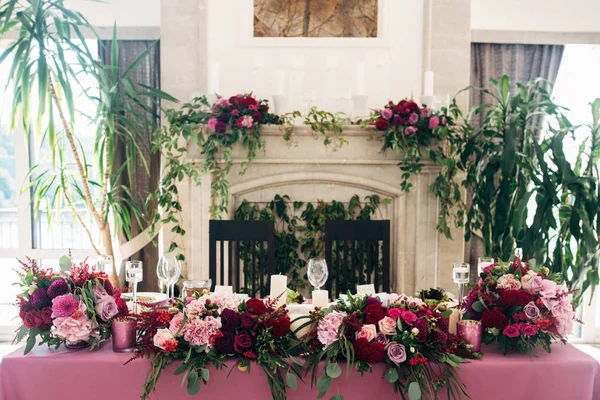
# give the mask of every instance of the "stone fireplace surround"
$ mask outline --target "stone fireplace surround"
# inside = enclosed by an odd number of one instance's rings
[[[410,193],[403,193],[400,188],[400,171],[397,164],[401,156],[392,152],[381,153],[381,142],[369,131],[356,126],[346,126],[342,134],[349,143],[336,150],[332,144],[325,148],[322,136],[314,136],[309,127],[295,126],[293,136],[294,144],[290,146],[283,138],[282,127],[261,127],[261,136],[266,142],[264,153],[259,153],[244,175],[238,174],[247,155],[241,145],[235,146],[232,155],[234,165],[229,176],[229,214],[224,218],[232,218],[234,211],[244,199],[256,203],[270,202],[276,194],[288,194],[292,201],[312,202],[337,200],[346,202],[356,193],[363,199],[366,195],[377,194],[392,201],[389,205],[381,205],[377,218],[391,220],[391,285],[394,292],[412,294],[416,289],[439,286],[452,291],[451,263],[463,260],[464,246],[462,230],[454,230],[452,241],[437,232],[438,202],[434,195],[429,193],[429,187],[436,177],[438,167],[428,162],[414,181]],[[193,279],[208,278],[208,233],[210,197],[210,176],[206,175],[199,186],[190,183],[186,190],[179,193],[183,198],[186,222],[188,233],[185,238],[188,276]],[[199,147],[193,145],[188,150],[187,159],[198,160],[202,158]]]

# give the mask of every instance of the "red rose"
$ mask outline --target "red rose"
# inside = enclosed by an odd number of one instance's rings
[[[252,345],[252,340],[251,336],[245,333],[241,333],[241,334],[236,335],[234,341],[234,350],[239,353],[242,354],[248,350],[251,349]]]
[[[267,310],[266,306],[262,300],[254,298],[252,298],[246,301],[246,309],[252,313],[259,316],[265,314]]]
[[[383,119],[378,119],[380,120],[377,120],[375,125],[377,130],[382,131],[384,131],[388,129],[389,125],[387,121]]]
[[[240,97],[236,96],[231,96],[229,99],[229,103],[234,106],[238,106],[240,102]]]
[[[241,326],[245,329],[249,330],[253,330],[257,328],[258,324],[258,320],[256,316],[252,314],[248,313],[245,313],[241,315]]]
[[[52,323],[52,311],[51,307],[46,307],[48,308],[45,308],[40,312],[40,316],[44,325],[51,325]]]
[[[424,343],[427,339],[428,335],[427,322],[425,319],[419,319],[414,323],[414,327],[418,329],[419,331],[418,335],[416,337],[417,341]]]
[[[370,363],[374,363],[379,362],[384,359],[385,351],[385,347],[382,343],[374,341],[370,342],[365,338],[361,338],[354,341],[353,343],[355,351],[356,358],[364,361]]]
[[[254,122],[260,122],[262,120],[262,116],[261,112],[257,111],[253,111],[251,114],[252,118]]]
[[[291,323],[289,316],[285,315],[280,315],[277,319],[273,318],[267,319],[264,324],[266,328],[273,327],[272,334],[273,338],[279,338],[285,335],[289,331]]]
[[[372,324],[377,325],[378,322],[385,317],[385,311],[381,304],[377,303],[378,304],[371,304],[365,307],[364,311],[365,317],[365,324]]]
[[[242,99],[241,98],[239,105],[243,108],[247,108],[251,105],[257,104],[257,101],[252,97],[246,97]]]
[[[30,311],[25,314],[25,318],[23,320],[24,325],[29,329],[42,327],[41,326],[43,325],[43,321],[41,317],[37,311]]]
[[[508,319],[502,312],[497,309],[491,310],[487,309],[483,311],[481,319],[483,327],[488,328],[493,328],[504,329],[508,324]]]

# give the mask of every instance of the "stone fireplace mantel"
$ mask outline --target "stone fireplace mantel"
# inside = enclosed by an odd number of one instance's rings
[[[373,193],[392,200],[390,204],[381,206],[378,218],[391,220],[391,275],[392,289],[397,292],[413,293],[415,289],[436,286],[453,289],[450,270],[452,262],[463,260],[464,245],[462,231],[453,232],[454,240],[448,240],[437,232],[438,201],[429,191],[429,187],[436,177],[439,167],[426,161],[422,172],[416,178],[409,194],[400,190],[400,171],[397,164],[401,156],[392,152],[381,153],[381,142],[369,131],[356,126],[344,127],[343,136],[348,142],[338,149],[332,144],[327,147],[323,144],[323,136],[313,134],[308,126],[296,126],[292,135],[293,144],[284,141],[282,127],[263,127],[260,133],[266,144],[264,153],[259,153],[243,175],[239,174],[247,155],[241,145],[233,148],[232,156],[234,165],[229,176],[229,219],[243,199],[258,203],[265,203],[273,199],[275,194],[288,194],[293,201],[311,202],[336,200],[346,202],[356,193],[362,198]],[[200,186],[190,184],[180,192],[188,234],[185,242],[188,276],[192,278],[208,278],[208,229],[210,198],[210,176],[204,176]],[[200,160],[202,156],[197,146],[189,146],[187,158]]]

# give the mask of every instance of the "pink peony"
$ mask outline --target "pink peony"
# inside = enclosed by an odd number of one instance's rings
[[[365,324],[367,325],[363,325],[361,329],[357,332],[356,333],[356,339],[365,339],[369,342],[371,342],[377,335],[377,331],[375,325],[371,324]]]
[[[390,360],[391,361],[398,366],[407,359],[406,350],[404,345],[395,342],[391,342],[387,348],[387,353]]]
[[[165,346],[168,342],[172,342],[175,341],[175,338],[170,330],[166,328],[162,328],[164,329],[158,329],[156,333],[153,338],[153,345],[163,350],[165,350]]]
[[[325,349],[333,343],[338,340],[338,333],[340,326],[345,318],[346,314],[338,311],[333,311],[324,317],[322,321],[319,322],[317,329],[317,337],[321,344],[323,344]]]
[[[436,116],[435,116],[431,118],[429,122],[429,129],[434,129],[438,127],[440,122],[438,117]]]
[[[409,126],[405,128],[404,132],[406,136],[411,136],[415,134],[417,132],[417,128],[413,126]]]
[[[68,317],[72,315],[77,309],[79,304],[72,294],[67,294],[55,297],[52,301],[52,318],[63,317]]]
[[[171,334],[176,335],[179,331],[181,334],[180,330],[183,320],[183,313],[179,312],[181,313],[176,314],[171,320],[169,326],[169,330],[173,333]]]
[[[217,333],[221,327],[221,323],[220,318],[216,318],[209,316],[204,319],[187,320],[183,330],[183,338],[192,346],[198,346],[207,345],[206,349],[207,353],[210,348],[210,338]]]
[[[529,270],[526,275],[521,276],[521,280],[522,288],[528,292],[535,295],[542,289],[543,278],[533,271]]]
[[[390,317],[386,316],[378,322],[379,330],[383,333],[387,335],[394,335],[396,332],[396,321]]]
[[[417,114],[416,113],[412,113],[409,117],[408,122],[410,123],[408,124],[414,125],[418,122],[419,118]]]
[[[394,320],[396,320],[402,316],[403,310],[399,308],[391,308],[387,310],[386,315]]]
[[[216,125],[218,121],[218,119],[216,118],[210,118],[207,123],[208,128],[212,130],[214,130],[216,129]]]
[[[513,274],[505,274],[498,279],[497,284],[497,289],[513,290],[517,290],[521,288],[521,283],[517,280]]]
[[[54,336],[60,339],[66,340],[67,343],[73,344],[88,341],[90,337],[94,334],[92,322],[84,313],[80,313],[77,318],[71,317],[72,316],[55,318],[53,322],[54,326],[52,332]]]
[[[517,324],[512,324],[503,329],[503,333],[504,335],[509,337],[510,338],[514,338],[519,336],[520,332],[519,325]]]
[[[387,108],[384,108],[380,113],[382,118],[389,120],[392,116],[393,113],[391,109]]]

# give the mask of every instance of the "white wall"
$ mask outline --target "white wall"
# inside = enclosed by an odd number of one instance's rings
[[[260,97],[267,98],[277,91],[277,70],[285,71],[285,92],[293,101],[289,108],[302,110],[308,108],[308,101],[302,99],[316,98],[315,104],[321,108],[347,112],[351,111],[350,101],[341,99],[354,93],[356,88],[357,64],[365,64],[365,87],[369,107],[381,107],[390,97],[397,101],[405,97],[419,96],[421,91],[422,41],[423,0],[400,1],[380,0],[380,18],[381,38],[376,46],[361,46],[361,39],[321,39],[317,38],[299,39],[252,39],[252,0],[208,0],[208,44],[209,90],[218,89],[218,94],[229,95],[252,90]],[[218,79],[214,76],[218,69]],[[264,40],[257,44],[256,40]]]
[[[600,32],[600,0],[472,0],[471,7],[471,28],[477,30],[502,30],[556,32]]]
[[[118,27],[160,27],[160,0],[105,0],[102,2],[98,2],[86,0],[65,0],[66,7],[80,11],[89,20],[92,25],[99,26],[113,26],[115,20]]]

